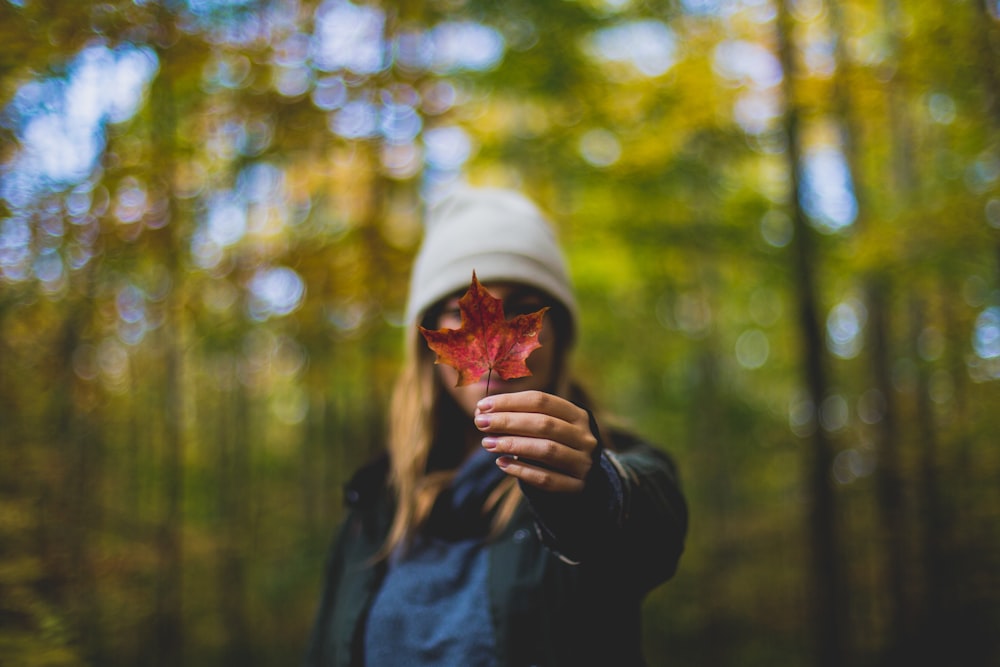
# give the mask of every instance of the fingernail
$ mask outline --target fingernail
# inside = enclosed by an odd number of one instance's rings
[[[511,458],[507,456],[501,456],[496,459],[496,463],[500,468],[504,469],[508,467],[511,462]]]
[[[477,408],[482,412],[487,412],[492,409],[493,405],[493,399],[488,397],[480,400],[477,404]]]
[[[482,415],[475,416],[475,424],[480,428],[489,426],[490,422],[490,415]]]
[[[498,446],[499,439],[495,437],[487,437],[482,439],[482,446],[487,450],[492,451]]]

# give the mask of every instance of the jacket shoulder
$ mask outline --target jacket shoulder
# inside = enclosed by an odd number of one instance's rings
[[[344,486],[344,502],[346,506],[355,509],[367,509],[373,507],[384,493],[388,481],[389,471],[389,458],[387,453],[383,452],[373,460],[359,468]]]

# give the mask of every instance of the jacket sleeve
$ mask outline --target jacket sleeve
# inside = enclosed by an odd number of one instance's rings
[[[688,521],[687,507],[679,483],[676,465],[667,454],[630,436],[620,434],[615,439],[618,449],[611,451],[601,446],[582,494],[572,495],[551,493],[521,484],[533,512],[537,529],[542,541],[564,561],[574,564],[602,564],[615,568],[640,592],[645,592],[673,576],[683,551]]]
[[[345,530],[342,525],[329,549],[323,573],[323,589],[301,667],[322,667],[332,662],[329,634],[336,603],[340,575],[343,570],[343,551],[341,547]]]
[[[346,514],[331,544],[325,563],[322,593],[302,665],[306,667],[325,667],[355,664],[361,653],[359,642],[363,640],[361,619],[371,599],[379,577],[384,571],[384,564],[372,562],[384,540],[389,520],[388,500],[385,491],[385,479],[388,469],[388,458],[383,456],[359,470],[344,487],[344,503]]]

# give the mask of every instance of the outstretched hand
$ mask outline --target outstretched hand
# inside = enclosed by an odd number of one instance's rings
[[[599,443],[590,428],[590,418],[587,412],[573,403],[554,395],[538,391],[525,391],[488,396],[477,403],[474,418],[477,428],[485,434],[481,445],[487,450],[500,455],[496,463],[505,473],[525,483],[547,491],[562,493],[579,493],[583,491],[584,481],[594,465],[594,453]]]

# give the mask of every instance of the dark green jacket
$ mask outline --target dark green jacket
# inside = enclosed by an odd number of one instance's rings
[[[687,512],[672,461],[654,448],[617,434],[618,449],[609,455],[623,481],[624,499],[620,514],[611,521],[579,521],[572,525],[551,525],[537,503],[522,503],[506,530],[488,546],[490,602],[500,666],[642,665],[640,633],[641,602],[648,591],[673,576],[681,555],[687,526]],[[394,505],[385,483],[389,464],[384,458],[358,472],[345,491],[349,511],[327,559],[324,589],[304,665],[311,667],[354,667],[363,665],[364,619],[384,573],[384,562],[371,565],[371,559],[385,541]],[[548,530],[540,530],[535,513]]]

